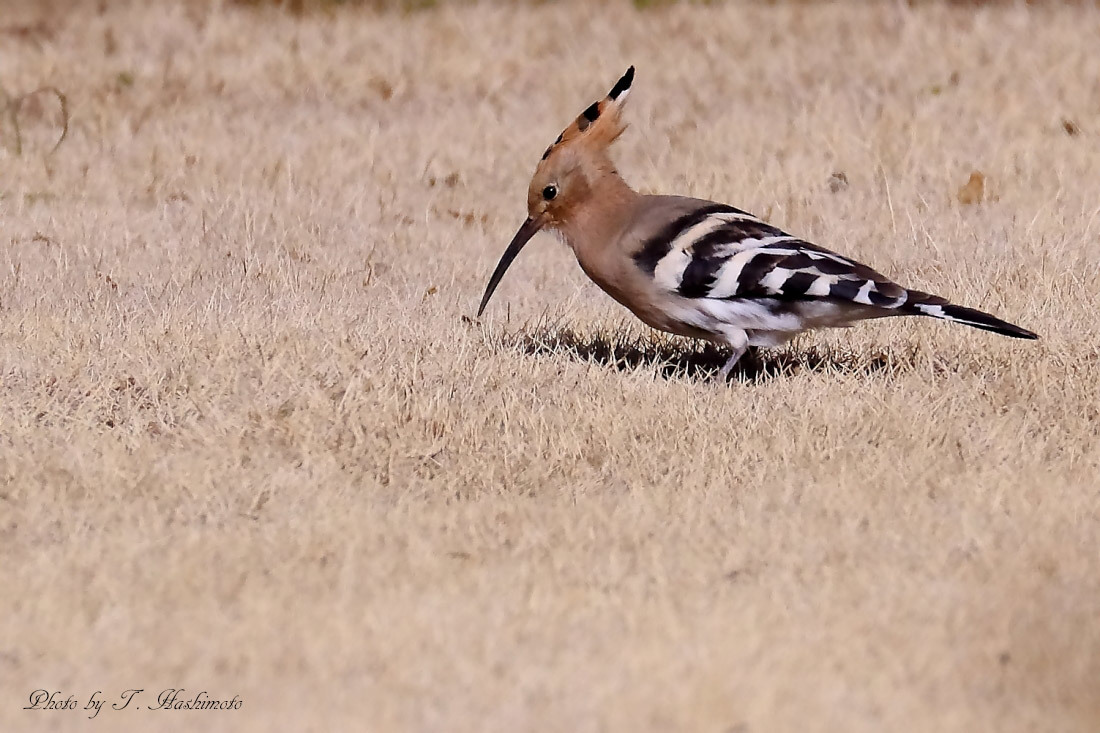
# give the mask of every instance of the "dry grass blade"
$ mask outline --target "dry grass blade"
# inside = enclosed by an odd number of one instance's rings
[[[19,115],[23,104],[30,99],[41,94],[53,95],[58,100],[61,116],[61,133],[57,140],[47,154],[52,155],[66,139],[69,131],[70,118],[67,96],[57,88],[52,86],[44,86],[17,96],[12,96],[1,87],[3,112],[7,117],[12,130],[13,140],[12,150],[16,156],[22,155],[23,149],[22,133],[19,120]]]

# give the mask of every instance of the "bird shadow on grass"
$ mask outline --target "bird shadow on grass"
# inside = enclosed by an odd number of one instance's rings
[[[583,335],[567,328],[543,327],[502,336],[503,344],[537,357],[567,358],[582,362],[601,364],[623,372],[656,367],[657,374],[663,378],[708,381],[719,379],[718,371],[727,360],[729,352],[709,343],[656,335],[646,336],[624,331]],[[867,354],[820,347],[799,348],[797,344],[775,349],[749,349],[730,374],[730,381],[759,383],[790,376],[803,372],[869,375],[912,368],[915,354],[896,354],[889,351]]]

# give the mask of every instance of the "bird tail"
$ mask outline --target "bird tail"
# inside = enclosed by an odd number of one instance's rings
[[[1039,339],[1037,334],[978,310],[952,304],[944,298],[919,291],[909,290],[902,311],[915,315],[922,315],[957,323],[1015,338],[1028,339]]]

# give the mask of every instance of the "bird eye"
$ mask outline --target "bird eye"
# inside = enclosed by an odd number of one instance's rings
[[[543,189],[542,194],[545,200],[549,201],[555,198],[558,192],[556,185],[548,185]]]

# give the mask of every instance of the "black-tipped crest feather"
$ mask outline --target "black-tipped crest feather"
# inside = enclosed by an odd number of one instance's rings
[[[635,67],[631,65],[622,77],[616,83],[608,95],[610,99],[617,100],[621,95],[629,90],[633,81],[635,71]]]
[[[621,114],[625,98],[631,87],[634,77],[634,66],[631,66],[617,82],[606,97],[589,105],[558,137],[546,150],[540,159],[545,161],[559,145],[567,145],[575,141],[599,147],[609,145],[626,129]]]

